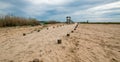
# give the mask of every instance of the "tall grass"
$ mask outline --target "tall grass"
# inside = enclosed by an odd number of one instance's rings
[[[14,16],[5,15],[7,16],[1,16],[0,19],[0,27],[4,27],[17,26],[22,26],[29,25],[33,26],[41,24],[35,19],[31,18],[26,18]]]

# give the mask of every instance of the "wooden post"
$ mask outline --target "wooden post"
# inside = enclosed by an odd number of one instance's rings
[[[62,42],[61,38],[60,40],[59,38],[57,41],[58,44],[61,44]]]
[[[67,36],[70,36],[70,34],[67,34]]]
[[[26,36],[25,32],[24,34],[23,32],[23,36]]]
[[[72,34],[74,31],[71,31]]]
[[[33,62],[40,62],[39,59],[34,59]]]
[[[40,32],[40,30],[36,31],[39,32]]]

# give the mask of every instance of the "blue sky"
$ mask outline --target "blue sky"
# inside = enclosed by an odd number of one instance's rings
[[[67,16],[71,16],[73,21],[84,21],[88,20],[92,22],[92,21],[97,22],[120,22],[120,0],[0,0],[0,15],[12,14],[12,15],[24,17],[28,17],[35,18],[39,20],[54,20],[65,21],[65,17]]]

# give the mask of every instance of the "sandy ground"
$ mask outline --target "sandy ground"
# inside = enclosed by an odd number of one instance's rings
[[[106,24],[79,24],[79,25],[75,31],[74,28],[76,25],[77,24],[72,24],[70,25],[54,25],[54,27],[50,25],[49,27],[42,28],[42,26],[30,27],[24,27],[4,28],[0,28],[0,62],[31,62],[35,59],[39,59],[40,61],[41,62],[120,62],[120,25],[110,24],[104,25]],[[61,38],[62,42],[61,44],[57,44],[57,40]],[[25,37],[24,35],[23,37],[23,33],[26,33]],[[70,36],[66,36],[66,34],[70,34]],[[73,29],[73,33],[71,32]],[[40,30],[40,32],[37,31]]]

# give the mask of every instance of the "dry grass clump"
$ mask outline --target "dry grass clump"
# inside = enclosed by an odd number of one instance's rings
[[[0,27],[4,27],[17,26],[22,26],[29,25],[33,26],[41,24],[37,21],[38,20],[31,18],[27,18],[29,19],[21,17],[13,16],[5,15],[7,16],[1,16],[0,19]]]

